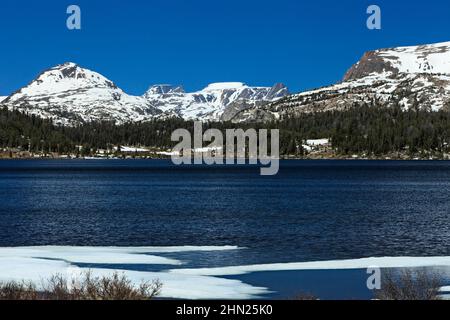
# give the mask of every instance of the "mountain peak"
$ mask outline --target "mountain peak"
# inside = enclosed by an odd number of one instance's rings
[[[226,110],[228,117],[243,108],[255,105],[262,105],[276,100],[288,94],[287,88],[280,83],[272,87],[251,87],[241,82],[227,82],[213,83],[201,90],[189,93],[185,92],[182,86],[176,86],[168,84],[159,84],[151,86],[143,96],[135,96],[129,95],[119,88],[110,80],[98,73],[84,68],[73,62],[65,62],[43,72],[32,82],[15,93],[2,103],[12,108],[17,108],[46,118],[53,117],[58,123],[71,124],[93,121],[116,121],[121,123],[129,121],[145,121],[160,116],[175,116],[190,120],[220,120]]]
[[[64,62],[66,63],[59,64],[54,68],[58,68],[73,67],[78,67],[78,64],[77,64],[73,62]]]
[[[36,80],[29,84],[28,88],[32,89],[33,88],[39,91],[45,88],[46,90],[56,92],[60,91],[75,90],[83,88],[103,87],[115,89],[118,87],[113,82],[102,75],[96,72],[81,67],[77,64],[73,62],[65,62],[65,63],[57,65],[41,73]]]
[[[176,93],[185,93],[184,87],[180,86],[175,86],[168,84],[159,84],[157,85],[152,85],[147,91],[145,95],[147,96],[150,95],[158,95]]]
[[[408,74],[418,74],[422,73],[431,74],[450,74],[450,42],[437,43],[425,45],[402,47],[389,48],[366,52],[357,64],[351,67],[344,77],[344,81],[360,79],[373,74],[381,74],[385,73],[386,76],[395,77],[399,74],[405,73]]]

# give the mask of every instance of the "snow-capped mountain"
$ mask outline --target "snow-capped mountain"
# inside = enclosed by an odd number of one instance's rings
[[[403,108],[418,108],[433,111],[450,109],[450,42],[436,44],[377,50],[365,53],[361,60],[349,69],[342,82],[334,85],[290,96],[279,101],[259,108],[252,108],[242,111],[234,117],[232,121],[260,121],[271,120],[290,115],[295,115],[300,113],[333,110],[340,110],[377,101],[378,105],[390,106],[399,105]]]
[[[27,86],[17,91],[1,103],[9,107],[21,110],[46,118],[53,118],[57,123],[68,124],[98,120],[112,120],[120,122],[132,119],[137,120],[143,120],[160,112],[153,108],[145,98],[128,95],[119,88],[111,81],[97,73],[83,68],[73,63],[65,63],[45,71]]]
[[[250,87],[242,83],[220,83],[212,84],[200,91],[187,94],[181,86],[159,85],[153,86],[142,96],[134,96],[127,94],[108,79],[98,73],[83,68],[73,63],[65,63],[45,71],[27,86],[19,90],[0,103],[12,109],[17,109],[46,118],[53,118],[57,123],[70,125],[83,122],[108,120],[120,123],[132,121],[144,121],[160,117],[178,116],[185,119],[218,120],[232,116],[241,109],[272,102],[288,94],[287,88],[281,84],[273,87]]]
[[[367,52],[358,63],[353,66],[347,73],[344,78],[345,81],[349,80],[358,79],[375,74],[381,74],[385,72],[397,76],[400,74],[450,74],[450,42],[418,46],[391,48],[393,49],[384,49]]]
[[[251,87],[239,82],[234,83],[214,83],[199,91],[191,93],[186,93],[181,86],[159,85],[151,87],[144,96],[151,104],[151,105],[169,115],[173,115],[188,119],[213,120],[227,120],[243,109],[275,101],[285,96],[289,93],[287,88],[282,84],[278,84],[272,87]]]
[[[6,100],[7,96],[0,96],[0,103],[5,100]]]
[[[70,124],[100,120],[111,120],[121,123],[131,121],[144,121],[152,119],[176,116],[188,119],[235,121],[261,121],[272,120],[299,113],[332,110],[340,110],[374,102],[378,105],[389,106],[399,105],[403,108],[418,108],[431,111],[450,110],[450,42],[436,44],[386,49],[367,52],[345,75],[342,82],[326,87],[289,96],[288,88],[281,84],[270,87],[250,87],[240,82],[214,83],[197,92],[185,92],[182,86],[162,85],[153,86],[142,96],[128,95],[111,81],[97,73],[83,68],[73,63],[59,65],[44,72],[27,86],[0,102],[3,105],[47,118],[51,117],[59,123]]]

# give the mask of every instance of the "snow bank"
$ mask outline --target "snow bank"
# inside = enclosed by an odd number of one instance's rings
[[[115,272],[122,273],[135,283],[146,281],[160,280],[163,285],[161,297],[166,298],[195,299],[254,299],[270,292],[267,288],[251,286],[239,280],[222,278],[219,276],[229,276],[257,272],[267,271],[365,269],[369,267],[392,268],[421,267],[441,267],[450,268],[450,257],[388,257],[325,261],[248,265],[212,268],[184,269],[172,269],[153,272],[120,269],[115,269],[114,265],[120,265],[123,269],[130,265],[168,265],[173,266],[183,264],[179,260],[158,256],[157,253],[171,253],[236,250],[241,248],[234,246],[185,246],[163,247],[87,247],[43,246],[37,247],[0,248],[0,281],[18,280],[33,281],[39,286],[46,280],[57,273],[69,279],[76,279],[85,272],[91,271],[94,276],[110,275]],[[85,268],[79,264],[102,264],[102,268]],[[450,291],[450,287],[444,287],[440,289],[444,296]]]
[[[95,276],[110,275],[117,272],[125,275],[137,285],[142,281],[152,281],[157,279],[162,282],[163,288],[160,296],[166,298],[195,299],[248,299],[257,297],[268,292],[266,288],[256,287],[249,285],[237,280],[219,278],[207,276],[176,274],[163,271],[157,272],[149,272],[126,270],[120,270],[112,268],[86,268],[77,266],[76,263],[104,264],[145,264],[149,265],[160,264],[179,265],[181,261],[151,255],[147,253],[159,253],[201,251],[214,251],[235,250],[239,248],[232,246],[211,246],[149,247],[75,247],[47,246],[38,247],[0,248],[0,281],[32,281],[39,287],[50,277],[57,274],[65,277],[70,280],[79,278],[83,273],[90,271]]]
[[[143,272],[139,271],[91,268],[82,268],[72,265],[67,262],[54,260],[31,258],[12,257],[10,258],[0,258],[0,281],[8,281],[12,280],[19,281],[25,280],[34,282],[39,288],[45,281],[45,280],[56,274],[61,275],[68,279],[77,279],[85,272],[90,271],[93,276],[106,276],[111,275],[115,272],[126,275],[131,280],[137,284],[143,281],[152,281],[158,279],[163,285],[160,297],[169,298],[192,299],[249,299],[267,293],[267,289],[258,287],[254,287],[237,280],[223,279],[214,277],[178,274],[173,274],[166,272]]]

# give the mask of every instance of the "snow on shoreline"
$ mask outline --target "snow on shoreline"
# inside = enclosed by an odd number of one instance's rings
[[[192,299],[250,299],[268,293],[266,288],[252,286],[237,280],[205,276],[174,274],[162,271],[156,272],[138,271],[122,269],[115,269],[112,265],[179,265],[183,262],[173,259],[152,255],[148,253],[171,253],[236,250],[240,248],[233,246],[189,246],[167,247],[79,247],[46,246],[42,247],[15,247],[0,248],[0,281],[33,281],[38,287],[44,284],[47,279],[54,275],[60,275],[68,279],[76,279],[89,270],[95,276],[110,275],[115,272],[123,274],[132,281],[137,284],[143,281],[152,281],[157,279],[162,282],[163,286],[160,297],[167,298]],[[106,266],[91,268],[76,266],[83,263],[90,264],[101,264]],[[106,267],[111,264],[111,268]]]
[[[175,269],[173,267],[183,265],[182,261],[157,255],[157,254],[238,250],[243,249],[235,246],[185,246],[163,247],[84,247],[62,246],[42,246],[38,247],[15,247],[0,248],[0,281],[33,281],[39,286],[45,280],[56,274],[62,275],[68,279],[75,279],[88,270],[95,276],[110,275],[114,272],[122,273],[137,284],[143,281],[151,281],[157,279],[162,282],[163,288],[160,296],[164,298],[195,299],[253,299],[261,297],[271,292],[267,288],[253,286],[236,279],[224,278],[226,276],[235,276],[253,272],[274,271],[331,270],[364,269],[370,267],[391,268],[442,267],[450,269],[450,257],[389,257],[323,261],[250,265],[204,268],[193,268]],[[143,271],[129,270],[134,265],[158,265],[161,271]],[[450,287],[442,287],[441,292],[448,292]],[[91,268],[81,266],[84,264],[92,264]],[[121,269],[115,269],[117,265],[121,265]],[[100,269],[96,264],[103,265]]]

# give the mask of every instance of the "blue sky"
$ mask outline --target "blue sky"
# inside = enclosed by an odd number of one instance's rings
[[[66,1],[42,0],[38,1],[2,0],[0,4],[0,95],[6,95],[25,85],[44,69],[66,61],[72,61],[103,74],[129,93],[142,94],[149,85],[159,83],[182,84],[188,90],[198,90],[212,82],[241,81],[251,85],[271,85],[276,82],[283,82],[294,92],[330,84],[340,80],[345,72],[365,51],[385,47],[450,41],[450,4],[448,0],[409,1],[403,0],[342,0],[338,1],[324,0],[303,1],[295,0],[173,0],[169,1],[137,0],[78,0]],[[82,12],[82,31],[69,31],[66,27],[66,7],[71,4],[80,5]],[[366,9],[371,4],[378,4],[382,10],[382,31],[371,31],[366,28]]]

